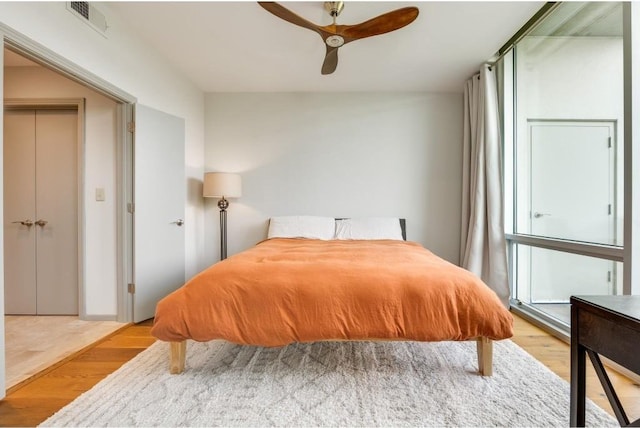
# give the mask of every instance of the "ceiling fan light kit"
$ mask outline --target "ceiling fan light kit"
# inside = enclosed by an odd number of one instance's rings
[[[333,19],[333,25],[321,26],[308,21],[276,2],[258,2],[265,10],[282,19],[295,25],[314,31],[320,35],[326,46],[326,55],[320,72],[324,75],[333,73],[337,67],[338,59],[338,48],[352,41],[373,36],[387,33],[404,27],[412,22],[417,18],[419,11],[417,7],[406,7],[383,14],[364,22],[353,25],[336,25],[336,19],[344,8],[344,2],[324,2],[324,7]]]
[[[326,44],[331,47],[336,48],[337,48],[345,44],[344,38],[338,35],[333,35],[328,37],[325,41]]]

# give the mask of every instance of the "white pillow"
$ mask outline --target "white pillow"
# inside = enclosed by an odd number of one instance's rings
[[[269,222],[268,239],[275,238],[305,238],[326,240],[330,240],[334,238],[335,230],[335,219],[331,217],[303,216],[281,216],[279,217],[272,217]]]
[[[398,218],[351,218],[349,219],[336,220],[336,239],[347,240],[351,239],[364,240],[369,239],[373,240],[378,239],[382,239],[403,240],[401,226]]]

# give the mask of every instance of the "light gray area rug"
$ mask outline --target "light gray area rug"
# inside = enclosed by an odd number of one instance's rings
[[[265,348],[235,345],[221,341],[188,344],[186,372],[172,376],[168,372],[168,345],[159,341],[43,423],[43,426],[403,426],[569,426],[569,385],[511,341],[505,340],[494,344],[494,376],[482,377],[477,374],[475,342],[323,342],[311,344],[296,344],[281,348]],[[587,401],[587,424],[591,426],[618,426],[615,420],[594,404]]]

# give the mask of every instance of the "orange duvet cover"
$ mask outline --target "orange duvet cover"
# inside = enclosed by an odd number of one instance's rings
[[[492,339],[504,339],[512,336],[512,318],[493,291],[473,274],[436,256],[416,243],[390,240],[352,241],[326,241],[306,239],[270,239],[210,267],[158,303],[152,334],[159,339],[169,341],[225,339],[234,343],[267,346],[280,346],[295,342],[309,342],[325,340],[411,340],[424,341],[465,340],[482,336]]]

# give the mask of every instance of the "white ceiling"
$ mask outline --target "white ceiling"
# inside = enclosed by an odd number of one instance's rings
[[[542,6],[544,2],[368,2],[347,2],[338,20],[339,24],[355,24],[392,10],[407,6],[417,6],[421,13],[412,24],[394,32],[356,41],[340,48],[338,68],[333,74],[324,76],[320,73],[325,51],[324,43],[316,33],[281,20],[260,7],[256,2],[115,2],[104,4],[130,24],[135,31],[205,92],[268,92],[403,91],[461,92],[465,81],[487,60]],[[332,22],[321,2],[282,2],[284,6],[308,20],[323,25]],[[37,65],[5,49],[5,66]]]
[[[489,59],[545,2],[487,2],[347,2],[337,24],[355,24],[398,8],[413,5],[418,6],[420,13],[416,21],[406,27],[391,33],[355,41],[340,48],[338,68],[333,74],[324,76],[320,72],[325,52],[324,44],[318,34],[277,18],[254,2],[111,2],[97,6],[109,8],[130,24],[133,29],[205,92],[400,91],[461,92],[464,81],[477,71],[481,63]],[[321,2],[283,2],[284,6],[311,22],[327,26],[331,21]]]

